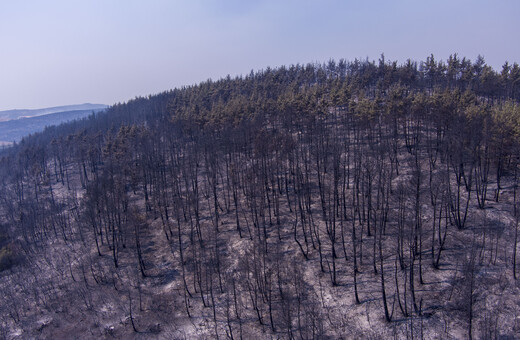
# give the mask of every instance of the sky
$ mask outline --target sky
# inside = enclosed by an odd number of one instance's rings
[[[206,80],[247,74],[252,70],[309,62],[326,62],[331,59],[361,59],[378,60],[382,52],[386,59],[403,63],[409,58],[420,62],[432,53],[437,60],[445,60],[453,53],[474,60],[481,54],[488,64],[499,70],[505,61],[520,62],[520,1],[516,0],[342,0],[63,0],[0,0],[0,110],[17,109],[30,109],[90,102],[108,105],[186,85],[192,85]]]

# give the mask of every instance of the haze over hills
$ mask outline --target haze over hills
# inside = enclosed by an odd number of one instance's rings
[[[98,104],[84,103],[85,104],[73,105],[69,105],[53,107],[38,109],[16,109],[10,110],[0,111],[0,122],[5,121],[16,119],[25,118],[44,115],[61,112],[75,111],[80,110],[98,110],[107,108],[107,105],[102,104]]]
[[[0,146],[9,145],[13,142],[18,142],[25,136],[36,132],[43,131],[46,126],[58,125],[62,123],[86,117],[94,112],[100,112],[108,107],[102,104],[91,104],[87,103],[79,105],[72,105],[30,110],[26,109],[16,110],[0,111]]]

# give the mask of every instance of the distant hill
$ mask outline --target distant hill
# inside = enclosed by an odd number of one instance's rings
[[[85,104],[74,105],[60,106],[47,108],[37,109],[16,109],[12,110],[0,111],[0,122],[7,121],[15,119],[25,118],[38,116],[61,112],[67,112],[84,110],[98,110],[107,108],[107,105],[102,104],[98,104],[84,103]],[[4,140],[1,137],[0,140]]]
[[[11,144],[14,141],[18,142],[25,136],[36,132],[43,131],[45,127],[53,125],[58,125],[65,122],[86,117],[94,112],[98,112],[103,110],[107,107],[104,105],[82,104],[84,105],[70,106],[62,106],[61,108],[93,106],[93,108],[72,110],[47,114],[40,114],[46,110],[53,110],[58,108],[53,108],[38,110],[13,110],[8,112],[18,111],[18,113],[24,111],[32,114],[36,112],[37,114],[28,118],[13,119],[6,121],[0,121],[0,146]]]

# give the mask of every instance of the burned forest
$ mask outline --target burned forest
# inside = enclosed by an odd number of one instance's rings
[[[520,267],[518,260],[520,129],[520,66],[507,63],[497,72],[480,57],[473,61],[453,55],[443,62],[431,55],[424,61],[399,63],[390,61],[344,60],[269,68],[238,77],[208,81],[120,103],[84,119],[48,128],[0,151],[0,339],[32,338],[299,339],[514,339],[520,335]]]

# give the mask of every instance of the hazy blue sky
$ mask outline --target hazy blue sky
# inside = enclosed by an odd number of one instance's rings
[[[480,53],[494,68],[500,68],[504,61],[520,61],[520,0],[441,0],[433,1],[411,0],[287,0],[202,0],[198,1],[146,0],[0,0],[0,110],[19,108],[35,108],[88,102],[109,104],[205,80],[248,73],[253,69],[342,58],[349,60],[356,58],[376,60],[383,51],[387,59],[403,62],[407,59],[423,60],[431,53],[445,61],[452,52],[474,60]]]

